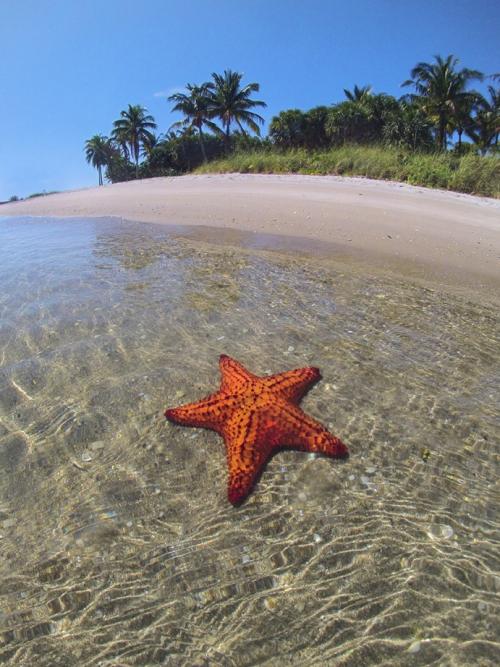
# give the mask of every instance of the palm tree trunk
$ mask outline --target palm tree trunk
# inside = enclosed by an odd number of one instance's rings
[[[181,144],[180,142],[181,150],[184,162],[184,165],[188,165],[186,168],[187,172],[188,171],[190,170],[186,154],[184,143],[181,138]]]
[[[100,186],[104,185],[103,184],[102,173],[102,168],[100,164],[98,167],[99,185]]]
[[[230,138],[230,120],[229,118],[226,122],[225,144],[226,152],[226,153],[229,152]]]
[[[208,162],[207,161],[207,158],[204,141],[203,135],[202,131],[201,126],[198,126],[199,134],[199,141],[202,154],[204,163]]]
[[[444,150],[446,145],[445,143],[446,139],[445,132],[445,120],[444,116],[440,113],[439,117],[438,128],[438,144],[439,150]]]
[[[133,151],[133,155],[135,159],[135,174],[137,180],[139,176],[139,154],[140,150],[139,143],[135,142],[132,147]]]
[[[461,152],[462,142],[462,136],[463,130],[462,128],[458,128],[458,150],[459,154]]]

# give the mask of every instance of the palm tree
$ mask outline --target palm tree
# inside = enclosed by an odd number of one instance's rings
[[[358,103],[365,109],[370,125],[371,140],[380,140],[383,128],[387,120],[391,115],[400,111],[400,107],[398,101],[392,96],[385,93],[373,94],[369,93]]]
[[[290,109],[280,112],[278,116],[274,116],[270,122],[269,131],[269,136],[275,145],[287,149],[300,147],[304,142],[305,114],[298,109]]]
[[[157,135],[152,132],[150,137],[144,139],[142,149],[142,153],[143,157],[150,158],[153,151],[163,140],[163,135],[161,134]]]
[[[139,105],[129,105],[128,109],[121,111],[120,118],[114,122],[114,129],[112,135],[116,142],[120,144],[126,151],[130,151],[130,154],[135,163],[136,173],[136,178],[138,177],[139,163],[141,148],[144,144],[153,140],[153,133],[149,130],[155,130],[157,126],[152,116],[147,114],[147,109]]]
[[[111,140],[116,150],[121,153],[122,157],[128,162],[130,161],[130,154],[128,142],[128,133],[126,128],[115,128],[112,132],[112,136]]]
[[[217,117],[221,120],[225,134],[225,143],[227,149],[230,139],[231,124],[235,122],[243,135],[247,134],[243,126],[247,126],[258,135],[260,135],[259,124],[264,124],[264,119],[258,114],[250,110],[256,107],[267,107],[266,102],[251,99],[252,93],[259,91],[260,87],[258,83],[251,83],[241,87],[242,74],[229,70],[225,70],[223,75],[212,73],[213,87],[210,92],[210,111],[211,117]]]
[[[370,123],[368,112],[364,105],[347,100],[331,107],[325,122],[325,130],[327,135],[334,145],[350,143],[365,143],[371,140]]]
[[[207,161],[205,146],[202,129],[204,124],[216,133],[220,133],[220,128],[214,123],[210,119],[211,98],[210,94],[214,88],[214,83],[204,83],[199,86],[192,84],[187,84],[186,89],[188,93],[177,92],[169,97],[167,101],[176,102],[171,111],[178,111],[184,114],[184,119],[173,124],[171,128],[196,128],[198,132],[198,137],[204,163]]]
[[[368,97],[372,95],[372,87],[369,85],[359,87],[355,85],[353,90],[344,89],[347,100],[354,102],[364,102]]]
[[[325,106],[319,106],[309,109],[304,115],[305,119],[304,128],[304,137],[305,145],[311,149],[328,147],[330,140],[326,133],[326,129],[325,125],[329,112],[329,108]]]
[[[382,136],[384,143],[394,146],[409,148],[414,151],[421,149],[431,149],[433,144],[432,124],[421,108],[415,104],[409,103],[403,98],[399,102],[399,106],[386,116],[382,130]]]
[[[480,95],[478,94],[471,95],[465,96],[456,103],[453,116],[450,122],[450,132],[456,131],[458,135],[458,141],[456,147],[459,153],[462,151],[462,137],[464,132],[472,126],[472,115],[473,109],[479,101]]]
[[[92,164],[98,170],[99,186],[103,185],[102,168],[103,167],[108,165],[113,149],[109,138],[102,135],[95,135],[85,142],[85,153],[87,162]]]
[[[411,71],[411,78],[404,82],[403,86],[411,86],[415,88],[416,94],[408,96],[410,100],[417,101],[428,116],[437,123],[436,142],[439,149],[445,149],[447,141],[447,130],[452,123],[454,116],[460,113],[459,109],[464,107],[467,100],[471,101],[476,93],[465,90],[471,80],[482,80],[484,75],[478,71],[465,68],[456,70],[459,60],[451,54],[444,59],[437,54],[434,63],[419,62]]]
[[[493,122],[491,123],[495,126],[495,131],[492,144],[497,148],[500,134],[500,89],[496,88],[496,89],[492,86],[488,86],[488,91],[490,95],[490,99],[487,103],[489,109],[492,113],[493,117]],[[493,75],[496,80],[500,79],[500,75]]]
[[[466,133],[474,142],[484,155],[490,148],[498,146],[498,140],[500,133],[500,90],[488,85],[490,100],[478,94],[476,99],[475,112],[468,127],[465,129]]]

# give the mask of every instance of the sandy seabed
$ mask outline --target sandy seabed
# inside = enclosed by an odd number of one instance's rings
[[[233,244],[253,244],[252,237],[268,234],[270,244],[279,250],[287,246],[307,248],[327,254],[341,261],[354,261],[360,265],[383,268],[443,285],[474,290],[479,295],[493,295],[500,286],[500,201],[382,181],[328,176],[222,174],[150,179],[64,192],[0,206],[0,216],[120,217],[129,220],[194,227],[197,238],[226,241]],[[214,238],[214,227],[219,230]]]
[[[498,664],[500,628],[498,555],[499,551],[498,420],[500,321],[498,306],[378,272],[370,263],[360,271],[339,268],[337,245],[332,259],[233,246],[245,233],[231,231],[229,246],[179,235],[173,227],[115,219],[1,219],[0,225],[0,664],[16,667],[123,667],[165,665],[172,667],[360,667],[486,666]],[[224,445],[217,433],[171,425],[163,417],[165,408],[196,400],[218,388],[218,354],[227,353],[261,376],[307,366],[320,366],[323,379],[304,399],[301,407],[349,445],[350,459],[341,461],[285,450],[270,460],[249,499],[237,510],[227,502]],[[281,248],[290,236],[272,239]]]
[[[381,182],[327,177],[226,175],[156,179],[59,194],[0,207],[0,349],[0,664],[75,667],[151,665],[249,667],[256,665],[411,667],[427,665],[494,665],[499,647],[498,578],[498,419],[500,324],[498,301],[499,205],[496,201]],[[248,501],[236,511],[226,500],[226,465],[222,440],[214,433],[168,425],[163,416],[164,408],[199,399],[217,387],[217,357],[226,352],[260,375],[311,365],[320,366],[324,380],[304,399],[303,408],[349,445],[351,457],[343,462],[284,450],[270,461]]]

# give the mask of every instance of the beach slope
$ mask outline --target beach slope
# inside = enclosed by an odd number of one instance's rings
[[[37,216],[96,217],[115,216],[138,221],[198,227],[197,235],[209,235],[208,228],[216,228],[251,234],[272,234],[312,243],[342,260],[351,259],[359,264],[364,262],[433,280],[488,290],[500,286],[500,201],[388,182],[328,176],[224,174],[220,175],[190,175],[172,178],[156,178],[59,193],[0,206],[0,216]],[[238,235],[232,232],[230,238],[238,240]],[[274,244],[281,245],[276,235]]]

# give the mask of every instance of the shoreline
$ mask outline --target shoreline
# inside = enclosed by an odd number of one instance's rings
[[[391,272],[445,287],[471,290],[490,299],[500,287],[500,200],[430,189],[389,181],[331,176],[230,174],[208,174],[147,179],[53,194],[0,206],[0,217],[113,217],[172,226],[182,235],[194,236],[198,239],[248,246],[260,245],[275,250],[303,250],[342,261]]]

